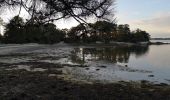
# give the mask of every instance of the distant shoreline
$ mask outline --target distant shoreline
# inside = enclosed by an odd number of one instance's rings
[[[153,42],[149,41],[151,42],[139,42],[135,43],[129,42],[114,42],[106,43],[102,42],[98,43],[99,42],[93,43],[80,43],[82,42],[78,43],[67,43],[61,42],[53,44],[46,44],[32,43],[23,43],[23,44],[38,45],[51,45],[59,44],[63,45],[61,44],[75,45],[86,45],[84,46],[88,45],[86,46],[90,45],[91,47],[91,45],[102,46],[132,46],[137,45],[135,46],[142,45],[159,45],[170,44],[170,43],[158,42]],[[21,45],[19,44],[12,44],[14,43],[6,44],[2,43],[2,44],[0,42],[0,45],[3,45],[3,46],[8,45]],[[22,43],[21,44],[22,46]]]
[[[151,40],[170,40],[170,38],[151,38]]]

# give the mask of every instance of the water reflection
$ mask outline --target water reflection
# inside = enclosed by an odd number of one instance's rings
[[[72,51],[71,60],[74,64],[75,63],[83,64],[89,61],[105,61],[115,63],[128,63],[130,55],[132,55],[132,54],[138,57],[139,57],[147,53],[149,49],[150,48],[146,45],[147,46],[124,46],[108,47],[103,47],[87,48],[76,48]]]

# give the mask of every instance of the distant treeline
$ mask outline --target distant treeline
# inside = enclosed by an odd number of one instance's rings
[[[170,40],[170,38],[151,38],[151,40]]]
[[[2,43],[46,43],[50,44],[57,43],[61,41],[63,41],[69,43],[75,43],[73,42],[80,43],[78,42],[88,43],[100,41],[100,42],[109,43],[110,41],[129,42],[135,42],[133,43],[140,42],[145,42],[150,40],[150,34],[145,31],[138,29],[134,31],[131,31],[128,24],[122,25],[118,25],[110,22],[104,21],[98,21],[94,23],[83,24],[79,24],[79,25],[70,29],[63,29],[61,30],[56,28],[56,25],[52,23],[43,24],[37,23],[33,20],[25,22],[24,22],[22,18],[18,16],[15,16],[15,17],[11,19],[9,23],[5,25],[5,34],[0,36],[0,39]]]

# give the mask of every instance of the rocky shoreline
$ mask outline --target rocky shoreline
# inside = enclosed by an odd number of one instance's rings
[[[3,100],[169,100],[170,96],[170,86],[166,84],[152,84],[146,81],[141,81],[141,83],[129,82],[124,82],[122,81],[117,83],[107,84],[94,83],[94,84],[77,83],[75,82],[65,81],[62,79],[55,76],[48,74],[51,73],[60,74],[60,72],[46,71],[48,72],[30,72],[23,70],[18,70],[12,71],[8,70],[10,71],[1,71],[0,74],[0,99]]]

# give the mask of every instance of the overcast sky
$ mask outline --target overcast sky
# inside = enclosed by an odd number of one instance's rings
[[[139,28],[145,30],[151,34],[151,37],[170,37],[170,0],[117,0],[115,10],[116,11],[115,16],[117,19],[118,24],[129,24],[132,30]],[[69,28],[78,24],[76,21],[72,20],[61,20],[56,23],[58,28]],[[1,14],[1,17],[3,17],[5,21],[5,22],[11,18],[13,16],[10,16],[16,14],[16,12],[13,12],[5,11],[5,13]],[[24,12],[21,16],[27,16]]]

